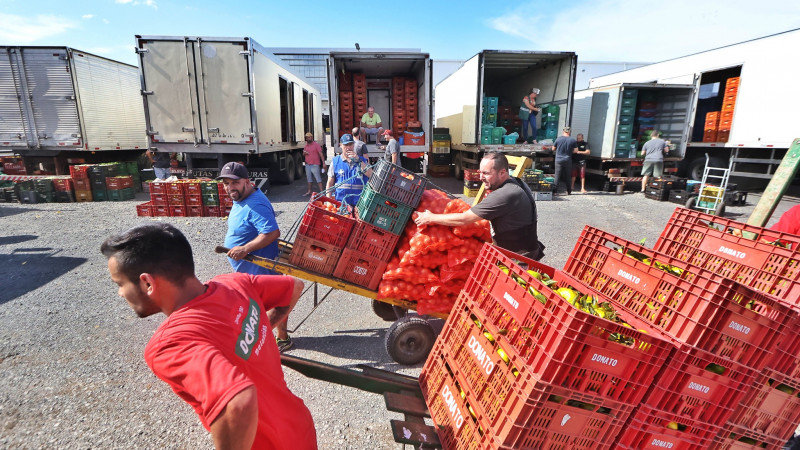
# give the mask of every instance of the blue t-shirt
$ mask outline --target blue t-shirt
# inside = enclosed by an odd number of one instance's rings
[[[337,184],[335,192],[335,199],[340,202],[353,206],[357,204],[364,186],[368,182],[368,178],[364,175],[359,175],[360,169],[360,164],[350,164],[342,159],[342,155],[338,155],[333,158],[328,174],[334,177]],[[368,164],[367,159],[362,156],[360,160]]]
[[[231,248],[244,245],[254,239],[260,234],[266,234],[279,229],[275,217],[274,210],[269,200],[258,188],[252,193],[241,201],[235,201],[228,216],[228,230],[224,242],[226,247]],[[244,260],[236,261],[228,257],[228,259],[235,272],[247,273],[255,275],[268,274],[275,274],[275,272]],[[279,254],[278,242],[276,240],[269,245],[252,253],[252,254],[274,260]]]

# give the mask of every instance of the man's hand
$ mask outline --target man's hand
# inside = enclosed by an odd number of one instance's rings
[[[418,212],[417,216],[414,220],[417,226],[426,225],[432,223],[434,214],[427,210],[426,211]]]
[[[237,246],[232,248],[228,251],[227,256],[237,261],[242,259],[249,253],[244,246]]]

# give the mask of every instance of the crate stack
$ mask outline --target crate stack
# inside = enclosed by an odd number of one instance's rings
[[[779,300],[749,288],[715,272],[633,243],[587,225],[565,266],[565,271],[596,292],[610,298],[615,307],[634,314],[647,323],[652,333],[662,333],[675,341],[678,346],[660,373],[652,387],[617,438],[617,448],[640,449],[658,441],[664,448],[711,449],[722,434],[729,433],[740,401],[749,400],[748,391],[775,356],[778,346],[785,338],[785,331],[794,321],[791,307]]]
[[[354,126],[354,116],[353,93],[352,91],[339,91],[340,123],[340,135],[347,133],[351,133]]]
[[[108,196],[108,200],[115,201],[133,200],[135,196],[133,177],[129,175],[122,175],[120,176],[110,176],[105,178],[106,189]]]
[[[726,80],[723,101],[717,136],[717,142],[728,142],[732,123],[733,113],[734,113],[740,78],[738,77],[733,77]]]
[[[329,197],[322,196],[313,199],[308,205],[295,239],[289,262],[294,265],[325,275],[332,275],[346,244],[352,232],[355,221],[349,214],[340,214],[342,204],[334,199]]]
[[[33,180],[24,180],[16,183],[14,187],[14,192],[20,203],[29,204],[38,203],[38,197],[35,184]]]
[[[608,449],[670,355],[672,343],[644,330],[648,326],[633,314],[620,311],[620,318],[631,327],[594,315],[574,307],[540,280],[545,274],[562,286],[576,286],[580,283],[564,273],[486,243],[420,375],[420,385],[443,447],[450,449],[493,449],[548,448],[556,442],[569,449]]]
[[[791,437],[800,418],[800,323],[798,312],[800,301],[800,237],[738,222],[679,207],[674,213],[655,245],[656,250],[691,265],[739,282],[773,299],[779,299],[792,306],[788,325],[783,328],[785,332],[775,351],[767,354],[766,367],[758,371],[752,382],[745,386],[745,393],[734,406],[734,410],[715,442],[716,448],[732,448],[745,442],[752,444],[756,448],[778,448]],[[756,328],[747,324],[753,333],[759,332]]]
[[[406,103],[406,79],[403,77],[392,77],[392,116],[393,134],[398,141],[403,135],[407,128],[406,125],[408,121]]]
[[[430,176],[449,176],[450,172],[450,165],[452,161],[450,151],[451,137],[447,128],[434,128],[433,133],[433,138],[431,151],[428,155],[427,172]]]
[[[54,188],[55,201],[61,203],[70,203],[75,202],[74,185],[72,178],[68,176],[60,176],[56,177],[51,177]]]
[[[658,201],[665,201],[669,200],[669,195],[673,187],[673,180],[670,178],[657,178],[649,181],[645,189],[645,196],[646,198]]]
[[[366,114],[368,106],[367,101],[366,75],[363,73],[354,73],[352,77],[353,79],[353,104],[355,115],[353,121],[355,126],[360,125],[360,121],[364,114]],[[352,127],[348,128],[352,130]]]
[[[120,162],[120,175],[126,175],[131,177],[133,185],[134,192],[142,192],[142,184],[141,175],[139,171],[138,163],[135,161],[127,161],[125,162]]]
[[[412,78],[407,78],[405,81],[405,100],[406,122],[415,122],[419,120],[418,105],[418,87],[417,80]]]
[[[707,112],[706,116],[704,128],[703,142],[717,142],[717,138],[718,130],[720,123],[720,116],[722,112],[718,111]]]
[[[536,169],[525,169],[522,175],[522,181],[528,185],[532,192],[536,201],[548,201],[553,199],[553,183],[547,181],[543,171]]]
[[[2,162],[2,172],[7,175],[27,175],[27,171],[24,162],[23,158],[19,157],[9,156],[0,157],[0,162]]]
[[[620,105],[620,120],[617,129],[617,143],[615,149],[615,158],[629,158],[633,154],[635,158],[635,150],[632,149],[636,142],[633,135],[634,118],[634,112],[636,108],[639,93],[637,89],[625,89],[622,93],[622,99]]]
[[[684,206],[688,200],[691,196],[691,192],[687,186],[687,179],[683,178],[676,177],[672,179],[672,185],[669,192],[668,197],[668,201]]]
[[[149,182],[150,201],[137,205],[137,215],[142,216],[167,217],[226,217],[230,211],[232,201],[229,196],[225,194],[223,184],[215,180],[199,179],[186,179],[172,182],[158,181]]]
[[[92,197],[93,201],[105,201],[109,200],[108,190],[107,189],[106,178],[111,177],[115,177],[120,175],[120,163],[104,163],[91,165],[88,170],[89,179],[91,184]]]
[[[484,96],[482,102],[481,135],[480,134],[481,144],[488,144],[501,143],[501,139],[495,139],[495,133],[494,129],[497,128],[498,122],[498,118],[499,98]],[[499,137],[505,133],[500,133]]]
[[[553,104],[548,104],[541,107],[541,129],[544,130],[544,134],[543,139],[555,140],[560,135],[558,127],[560,112],[560,106]],[[537,129],[537,141],[539,135]]]
[[[480,178],[480,174],[478,170],[470,169],[464,169],[464,189],[463,194],[467,197],[476,197],[482,185],[482,182]]]
[[[638,143],[634,141],[631,146],[631,157],[637,157],[640,155],[635,151],[640,149],[646,142],[650,140],[652,132],[655,128],[655,123],[658,105],[656,96],[650,92],[640,92],[637,99],[637,112],[636,123],[634,128],[638,129]],[[633,149],[633,144],[637,144],[637,148]]]
[[[78,165],[69,165],[70,174],[72,178],[74,186],[74,193],[76,202],[89,202],[93,201],[92,194],[92,185],[89,179],[89,169],[91,165],[82,164]]]

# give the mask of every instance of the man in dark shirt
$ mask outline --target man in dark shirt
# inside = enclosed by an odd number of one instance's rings
[[[493,192],[482,201],[463,213],[435,214],[428,211],[420,212],[415,220],[416,225],[435,224],[449,226],[460,226],[476,222],[482,219],[490,220],[493,238],[496,245],[535,260],[541,259],[544,255],[543,251],[544,247],[538,240],[537,219],[536,207],[527,185],[509,175],[508,162],[504,154],[497,152],[490,152],[485,154],[480,164],[480,176],[485,188]]]
[[[572,167],[572,155],[578,151],[578,145],[576,139],[571,137],[571,128],[566,126],[563,130],[563,135],[557,138],[552,148],[555,150],[555,175],[554,194],[558,192],[560,183],[563,181],[566,186],[568,194],[571,194],[571,184],[570,186]]]
[[[586,158],[590,153],[590,149],[587,141],[584,140],[584,135],[580,133],[576,135],[577,141],[577,152],[573,153],[572,158],[572,167],[571,188],[574,189],[576,179],[579,175],[581,183],[581,193],[586,193],[585,186],[585,176]]]

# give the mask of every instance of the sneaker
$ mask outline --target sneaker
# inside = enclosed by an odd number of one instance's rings
[[[293,346],[293,342],[291,339],[291,337],[287,337],[287,339],[283,340],[276,337],[276,343],[278,347],[280,353],[282,353],[288,350]]]

